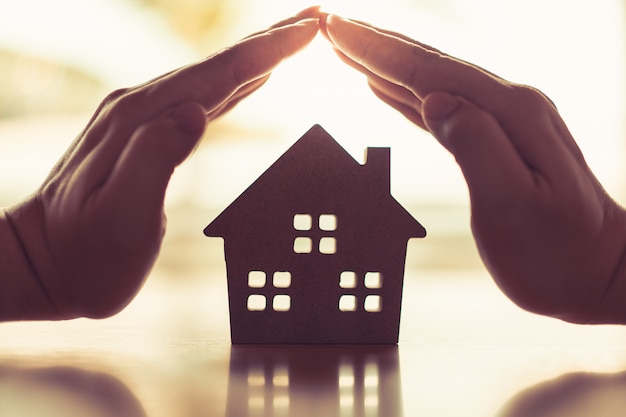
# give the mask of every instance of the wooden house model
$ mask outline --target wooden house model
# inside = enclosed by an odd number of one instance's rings
[[[365,164],[361,165],[348,153],[319,125],[315,125],[293,145],[215,219],[204,230],[206,237],[223,237],[226,263],[232,344],[395,344],[398,340],[405,261],[408,239],[426,236],[426,230],[390,195],[390,148],[367,148]]]

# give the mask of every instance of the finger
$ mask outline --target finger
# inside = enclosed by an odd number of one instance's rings
[[[241,87],[268,74],[281,62],[301,49],[313,39],[318,29],[318,19],[306,19],[293,24],[273,29],[242,41],[210,57],[203,62],[179,70],[161,81],[138,92],[138,99],[155,98],[154,102],[148,103],[147,112],[159,111],[183,100],[197,101],[209,111],[220,105]]]
[[[520,157],[503,128],[492,115],[467,100],[448,93],[437,92],[427,96],[423,104],[423,117],[428,128],[442,145],[452,153],[463,172],[468,185],[473,207],[497,207],[504,203],[509,204],[511,200],[525,197],[523,190],[529,190],[539,174],[534,172]]]
[[[112,148],[111,154],[114,158],[121,152],[128,137],[137,126],[178,104],[189,101],[197,102],[210,112],[219,107],[243,86],[266,76],[284,59],[294,54],[313,39],[318,29],[317,19],[306,19],[293,24],[270,30],[241,42],[214,55],[199,63],[185,67],[170,73],[162,78],[112,98],[86,134],[74,155],[77,160],[85,159],[88,153],[102,142],[102,132],[113,128],[115,132],[109,135],[111,140],[106,144]]]
[[[229,112],[233,108],[241,101],[250,95],[257,90],[266,83],[270,76],[268,75],[264,77],[254,81],[243,87],[234,94],[224,103],[219,107],[207,115],[207,120],[211,121]]]
[[[196,103],[185,103],[139,127],[132,136],[128,145],[120,157],[110,175],[102,186],[98,195],[100,205],[119,213],[120,218],[130,217],[134,212],[134,221],[141,221],[142,214],[149,217],[152,212],[153,218],[145,221],[159,221],[156,217],[160,215],[167,185],[174,170],[192,151],[204,131],[206,119],[204,108]]]
[[[403,40],[409,43],[413,43],[431,51],[443,54],[442,52],[431,46],[420,42],[409,37],[403,34],[380,28],[363,21],[352,19],[348,20],[362,26],[367,27],[378,32]],[[332,44],[332,37],[328,34],[327,25],[327,20],[330,16],[334,16],[336,19],[338,16],[327,13],[320,13],[319,17],[320,21],[320,31],[324,37],[326,37]]]
[[[443,56],[447,56],[474,68],[489,74],[491,76],[503,80],[502,78],[495,74],[475,64],[453,57],[446,53],[432,46],[411,38],[403,34],[378,27],[372,25],[364,21],[350,19],[350,20],[363,26],[369,27],[379,32],[402,40]]]
[[[423,128],[424,126],[419,110],[421,107],[421,100],[405,87],[395,84],[384,79],[373,73],[363,66],[353,61],[339,50],[334,50],[337,54],[344,62],[358,71],[366,75],[370,86],[377,97],[387,104],[399,111],[412,122]]]
[[[254,33],[243,39],[247,39],[263,33],[267,31],[296,23],[302,20],[309,19],[320,19],[321,14],[320,10],[320,6],[313,6],[303,10],[292,17],[288,18],[277,23],[269,27],[268,29]]]
[[[450,91],[475,101],[480,92],[490,92],[496,84],[495,80],[486,74],[440,53],[376,30],[336,16],[332,15],[327,18],[326,29],[329,37],[334,45],[350,59],[368,70],[389,81],[408,88],[421,98],[434,91]]]
[[[509,83],[478,68],[453,58],[367,27],[335,16],[329,16],[326,23],[326,29],[334,45],[349,58],[385,80],[405,87],[421,99],[436,91],[445,91],[465,98],[492,115],[507,133],[509,138],[526,163],[533,168],[556,174],[569,162],[564,159],[556,160],[553,156],[571,152],[557,133],[552,120],[556,110],[549,100],[541,93],[529,87]]]
[[[416,109],[421,108],[421,103],[419,106],[407,104],[403,97],[396,94],[390,94],[389,90],[381,89],[374,83],[370,82],[370,86],[375,95],[382,101],[398,111],[402,114],[409,120],[424,130],[428,130],[419,111]]]
[[[377,76],[371,76],[368,80],[370,87],[380,92],[394,100],[396,102],[400,103],[404,106],[411,108],[415,112],[421,112],[422,100],[418,99],[414,94],[405,88],[389,82]]]

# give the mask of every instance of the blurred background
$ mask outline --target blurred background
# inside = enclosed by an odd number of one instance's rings
[[[454,160],[434,140],[374,97],[362,76],[342,64],[320,36],[309,48],[284,63],[262,89],[208,128],[205,138],[193,157],[176,171],[167,196],[168,232],[158,267],[159,276],[181,279],[203,277],[203,268],[222,264],[222,241],[205,239],[201,230],[311,126],[318,122],[359,161],[367,145],[392,147],[392,193],[428,230],[429,238],[411,244],[407,263],[420,269],[467,270],[482,268],[471,239],[466,187]],[[313,4],[308,1],[290,0],[36,0],[0,1],[0,206],[13,205],[33,191],[86,123],[102,98],[113,89],[135,85],[212,53]],[[553,99],[600,180],[618,201],[625,202],[625,69],[625,1],[511,0],[388,0],[383,3],[354,0],[318,1],[326,11],[370,22],[407,35],[486,68],[510,80],[538,87]]]

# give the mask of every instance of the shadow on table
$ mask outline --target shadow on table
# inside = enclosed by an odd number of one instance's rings
[[[559,417],[563,416],[572,417],[623,417],[626,413],[626,372],[612,374],[580,373],[567,374],[556,379],[547,381],[531,387],[519,393],[508,402],[497,417]]]
[[[109,375],[67,367],[54,367],[38,369],[7,367],[0,365],[0,416],[40,417],[49,416],[112,417],[145,417],[146,415],[139,401],[121,381]]]
[[[226,413],[227,417],[323,416],[328,417],[337,416],[402,417],[402,397],[397,346],[251,346],[233,345],[231,349],[228,393]]]

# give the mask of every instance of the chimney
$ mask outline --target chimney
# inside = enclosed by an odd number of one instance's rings
[[[367,178],[371,181],[373,188],[382,191],[386,193],[390,193],[390,148],[386,147],[367,147],[365,154],[365,164],[364,166]]]

